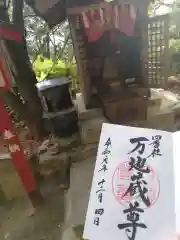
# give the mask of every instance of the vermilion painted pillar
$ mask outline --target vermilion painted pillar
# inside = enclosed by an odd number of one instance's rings
[[[25,157],[24,152],[20,144],[19,138],[18,137],[15,131],[15,129],[10,116],[9,115],[6,108],[5,108],[3,100],[0,97],[0,114],[1,118],[0,123],[0,133],[2,133],[7,146],[11,155],[13,164],[18,173],[21,180],[24,186],[24,188],[28,195],[33,206],[34,207],[35,207],[39,206],[42,202],[42,197],[40,193],[37,188],[33,174],[31,169],[26,158]]]

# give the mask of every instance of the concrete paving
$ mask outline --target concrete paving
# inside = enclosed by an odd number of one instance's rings
[[[96,157],[95,156],[90,158],[83,162],[73,164],[71,170],[70,178],[71,184],[70,188],[67,193],[66,195],[65,206],[65,219],[62,237],[62,240],[74,240],[78,238],[80,233],[80,230],[78,234],[77,234],[75,230],[79,228],[77,227],[83,228],[83,226],[85,222],[86,213],[88,205],[89,197],[92,181]]]
[[[34,216],[29,216],[29,212],[31,208],[31,206],[27,200],[28,199],[23,199],[16,201],[11,201],[6,203],[6,205],[0,205],[0,239],[3,240],[61,240],[61,232],[63,224],[64,216],[64,198],[62,193],[57,189],[52,191],[52,187],[50,185],[51,192],[46,197],[46,201],[44,205],[38,210]]]

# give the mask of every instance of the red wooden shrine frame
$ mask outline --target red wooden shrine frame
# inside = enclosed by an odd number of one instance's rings
[[[5,142],[7,146],[12,158],[12,162],[20,178],[25,190],[29,197],[33,207],[37,207],[41,201],[41,196],[37,189],[34,177],[31,169],[25,156],[23,149],[22,149],[18,135],[16,134],[15,127],[7,110],[4,103],[2,98],[0,96],[0,114],[1,118],[0,125],[0,132],[3,136]],[[0,92],[4,92],[10,90],[12,83],[12,79],[11,70],[9,66],[6,54],[4,50],[5,45],[4,42],[5,39],[17,41],[20,42],[15,38],[11,38],[14,36],[14,32],[12,32],[8,29],[3,28],[3,32],[0,24]],[[19,36],[19,33],[17,32],[16,36]]]

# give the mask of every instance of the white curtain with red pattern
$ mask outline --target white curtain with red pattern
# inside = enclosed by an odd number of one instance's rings
[[[91,9],[85,12],[82,12],[81,17],[82,17],[85,30],[86,34],[87,37],[89,42],[94,42],[96,41],[103,35],[104,31],[109,30],[113,31],[118,29],[121,33],[123,33],[128,36],[133,36],[134,34],[134,28],[136,20],[137,11],[134,6],[130,4],[125,3],[118,6],[109,6],[109,4],[106,8],[92,9]]]

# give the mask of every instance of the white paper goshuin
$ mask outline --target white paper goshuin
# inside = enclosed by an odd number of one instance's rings
[[[170,240],[173,235],[180,230],[180,219],[178,213],[180,209],[180,173],[178,174],[180,163],[180,132],[172,133],[156,130],[131,127],[108,124],[103,124],[99,145],[93,179],[86,219],[83,238],[91,240],[145,240]]]

